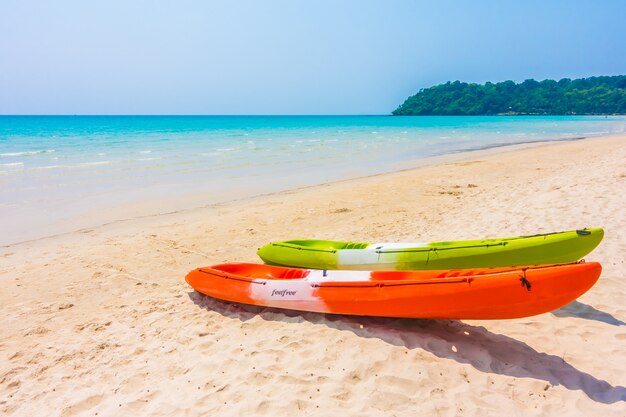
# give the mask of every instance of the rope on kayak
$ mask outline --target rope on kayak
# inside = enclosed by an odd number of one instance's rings
[[[523,276],[520,277],[521,286],[526,288],[529,292],[530,291],[532,286],[530,282],[526,277],[526,269],[523,269]]]
[[[240,276],[222,274],[200,268],[198,271],[199,272],[225,279],[230,280],[246,282],[251,284],[255,284],[266,285],[268,281],[258,281],[253,278]]]
[[[420,285],[445,284],[450,284],[467,283],[469,286],[475,279],[471,277],[450,277],[448,278],[433,279],[418,281],[399,282],[387,281],[351,282],[339,281],[316,282],[309,284],[313,288],[368,288],[379,287],[377,288],[388,287],[413,286]]]
[[[396,253],[419,252],[444,251],[464,249],[479,248],[486,248],[500,246],[505,246],[509,243],[505,241],[506,242],[473,244],[474,245],[456,246],[447,247],[435,246],[415,248],[409,248],[387,249],[376,250],[376,253]]]
[[[272,246],[290,248],[288,249],[293,249],[301,251],[321,252],[332,253],[336,253],[338,249],[321,249],[301,246],[292,244],[276,243],[271,243]]]

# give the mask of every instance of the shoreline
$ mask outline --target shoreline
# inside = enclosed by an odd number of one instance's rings
[[[398,168],[394,170],[349,178],[328,181],[310,185],[299,186],[280,190],[217,201],[185,208],[183,202],[178,203],[173,210],[161,212],[130,215],[118,219],[103,221],[94,221],[79,228],[59,232],[30,239],[19,240],[5,244],[0,244],[0,248],[8,249],[15,246],[76,233],[86,230],[98,229],[109,225],[137,220],[178,214],[196,210],[254,200],[260,198],[269,197],[329,185],[395,174],[395,173],[414,170],[434,165],[458,162],[468,158],[479,157],[511,152],[518,150],[551,145],[557,143],[564,143],[585,140],[621,138],[623,134],[544,139],[535,141],[525,141],[509,144],[509,143],[489,145],[477,148],[467,148],[399,163],[395,164]],[[150,201],[124,204],[114,208],[115,211],[127,212],[133,208],[146,203],[152,206],[157,204],[156,200],[151,199]],[[179,199],[189,201],[193,199],[196,193],[191,193]]]
[[[443,163],[279,193],[148,218],[129,220],[0,249],[0,313],[5,318],[0,333],[0,413],[8,415],[38,415],[44,412],[66,416],[96,415],[145,416],[207,415],[324,416],[329,414],[414,416],[416,410],[428,415],[473,416],[512,414],[622,417],[626,394],[626,317],[624,277],[626,270],[626,194],[626,135],[613,138],[600,138],[480,152]],[[604,271],[598,283],[576,301],[550,313],[520,319],[485,321],[409,320],[305,313],[241,305],[211,299],[194,292],[184,281],[185,274],[197,267],[225,262],[257,262],[256,249],[269,241],[301,237],[361,241],[439,241],[511,236],[572,229],[603,226],[606,238],[586,259],[601,262]]]

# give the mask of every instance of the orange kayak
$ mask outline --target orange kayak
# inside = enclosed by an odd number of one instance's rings
[[[485,268],[436,271],[334,271],[301,269],[246,263],[230,263],[195,269],[186,276],[186,280],[196,291],[218,299],[247,304],[311,312],[373,316],[442,319],[505,319],[525,317],[552,311],[573,301],[592,287],[601,275],[601,264],[594,262],[507,268]]]

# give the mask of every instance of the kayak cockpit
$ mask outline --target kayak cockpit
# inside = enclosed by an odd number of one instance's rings
[[[223,272],[229,274],[247,278],[256,279],[284,280],[295,279],[301,279],[306,278],[310,271],[306,269],[278,267],[268,265],[245,263],[231,263],[227,264],[215,265],[211,269]]]
[[[350,249],[366,249],[371,243],[361,242],[349,242],[325,240],[305,239],[303,240],[291,240],[273,243],[275,245],[300,248],[304,250],[309,250],[332,251]]]

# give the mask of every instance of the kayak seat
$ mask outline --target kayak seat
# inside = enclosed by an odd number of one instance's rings
[[[345,242],[345,246],[341,249],[364,249],[368,247],[369,245],[368,243],[356,242]]]
[[[309,274],[309,270],[296,268],[281,268],[282,270],[278,273],[275,272],[271,274],[273,275],[268,277],[270,279],[282,279],[286,280],[291,279],[300,279],[304,278]]]

